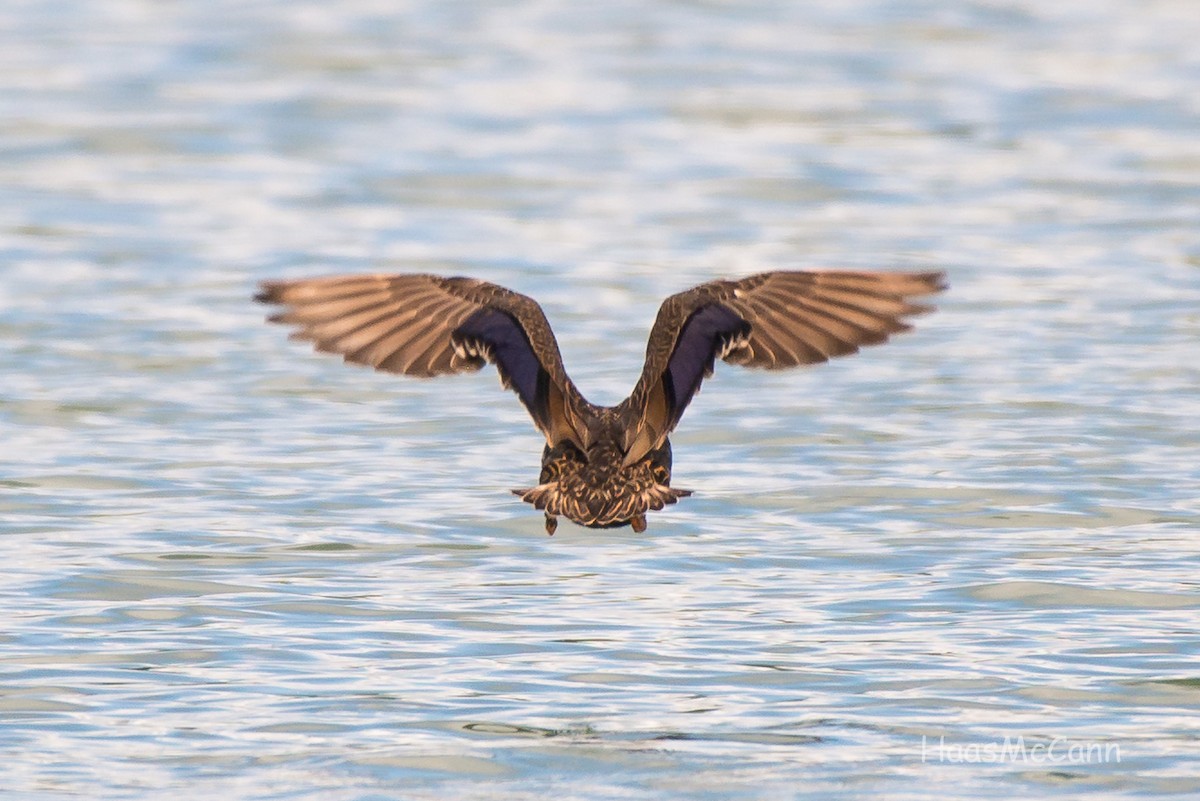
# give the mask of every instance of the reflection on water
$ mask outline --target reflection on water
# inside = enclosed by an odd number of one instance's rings
[[[948,785],[963,797],[1119,796],[1194,791],[1200,479],[1196,464],[1200,145],[1193,52],[1200,21],[1181,3],[935,4],[459,4],[156,4],[126,0],[101,7],[71,2],[0,9],[0,248],[0,442],[0,527],[8,617],[0,636],[0,748],[8,796],[138,798],[187,787],[189,797],[534,797],[551,785],[590,798],[898,797]],[[947,268],[953,289],[915,332],[883,348],[810,371],[766,375],[722,367],[694,403],[676,438],[676,482],[697,495],[654,517],[646,535],[562,527],[555,539],[509,490],[536,477],[541,446],[523,411],[489,373],[421,383],[353,370],[286,341],[248,300],[256,279],[380,269],[475,274],[533,294],[546,306],[573,376],[592,401],[615,402],[631,388],[659,299],[702,280],[772,267]],[[1018,736],[1028,743],[1119,744],[1120,762],[969,758]]]

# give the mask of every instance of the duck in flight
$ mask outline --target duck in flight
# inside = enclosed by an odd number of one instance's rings
[[[933,309],[911,299],[945,289],[942,272],[775,271],[736,280],[715,280],[666,298],[650,331],[643,370],[630,396],[614,407],[595,406],[583,397],[565,371],[555,336],[540,306],[533,299],[484,280],[423,274],[357,275],[263,282],[255,300],[284,307],[268,320],[298,327],[290,337],[313,342],[317,351],[340,354],[345,361],[419,378],[475,370],[493,362],[505,387],[514,390],[545,440],[538,485],[512,492],[545,513],[546,531],[553,535],[559,515],[587,528],[631,527],[639,533],[646,529],[646,515],[692,493],[670,486],[672,457],[668,438],[717,359],[749,367],[778,369],[822,362],[886,341],[891,335],[911,328],[903,319]]]

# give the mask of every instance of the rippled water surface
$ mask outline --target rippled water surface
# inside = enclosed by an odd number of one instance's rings
[[[0,759],[4,798],[545,799],[1037,798],[1187,796],[1200,788],[1200,48],[1200,18],[1191,2],[614,2],[63,2],[0,8],[0,494]],[[947,270],[952,288],[912,334],[839,363],[774,375],[719,366],[675,436],[677,484],[697,494],[652,519],[645,535],[563,526],[548,539],[539,515],[507,492],[536,478],[540,438],[492,372],[421,383],[349,368],[288,341],[248,299],[261,278],[382,270],[476,275],[537,296],[557,328],[569,370],[592,401],[614,403],[631,387],[657,303],[667,294],[721,275],[817,266]]]

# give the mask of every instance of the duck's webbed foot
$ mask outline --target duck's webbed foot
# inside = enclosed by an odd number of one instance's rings
[[[558,523],[557,521],[557,517],[547,513],[545,515],[545,527],[548,535],[553,536],[557,528]]]
[[[647,522],[644,514],[639,514],[632,518],[630,522],[632,528],[635,533],[641,533],[645,531],[647,527]]]

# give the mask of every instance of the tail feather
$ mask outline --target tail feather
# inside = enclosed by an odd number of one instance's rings
[[[512,493],[518,496],[524,501],[534,505],[535,509],[545,510],[548,502],[551,495],[557,495],[557,482],[551,482],[549,483],[541,484],[534,488],[518,489],[511,489]]]
[[[589,497],[563,492],[556,480],[531,488],[511,490],[522,500],[551,515],[560,515],[586,526],[605,526],[625,523],[648,511],[657,511],[693,493],[689,490],[679,489],[656,483],[643,490],[617,498],[597,494]]]

